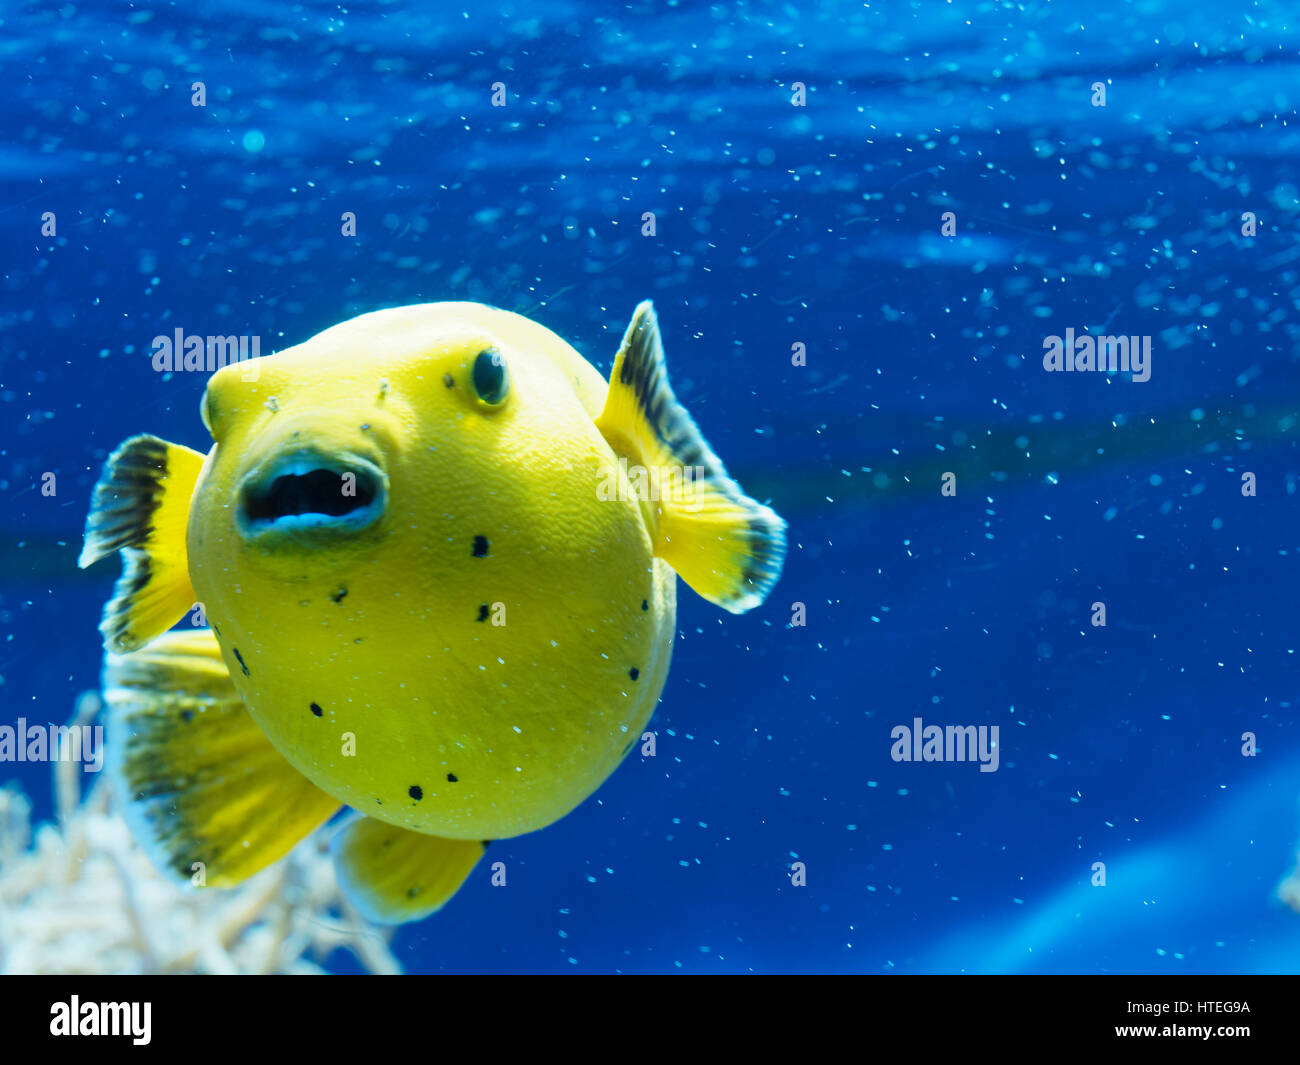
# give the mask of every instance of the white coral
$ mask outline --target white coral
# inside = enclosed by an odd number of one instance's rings
[[[341,894],[320,832],[306,839],[284,859],[234,889],[185,889],[160,875],[135,841],[118,812],[109,782],[100,780],[81,803],[78,764],[56,763],[55,789],[61,824],[39,826],[32,844],[31,803],[15,786],[0,787],[0,974],[251,973],[321,973],[321,964],[336,947],[348,948],[370,972],[390,974],[402,971],[387,942],[388,932],[367,923]],[[98,700],[82,699],[74,722],[93,719]]]

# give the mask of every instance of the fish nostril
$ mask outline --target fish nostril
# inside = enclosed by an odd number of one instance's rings
[[[373,475],[364,469],[349,469],[314,468],[286,473],[246,485],[243,494],[244,518],[253,523],[273,523],[283,518],[298,516],[314,516],[328,518],[341,518],[370,506],[379,494],[379,487]]]

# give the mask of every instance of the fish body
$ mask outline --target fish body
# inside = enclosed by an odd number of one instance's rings
[[[675,613],[675,574],[658,559],[636,499],[597,500],[597,488],[610,475],[611,451],[593,422],[604,399],[604,383],[589,364],[551,332],[515,314],[453,303],[361,316],[275,357],[253,383],[240,380],[246,367],[231,363],[208,386],[208,415],[217,441],[199,479],[187,532],[193,588],[213,624],[236,687],[266,735],[302,773],[358,811],[418,831],[477,841],[512,836],[549,825],[587,797],[610,774],[650,716],[667,675]],[[239,535],[240,510],[228,505],[245,484],[265,484],[295,468],[303,478],[322,472],[336,494],[350,471],[402,506],[362,530],[290,521],[255,538]],[[510,376],[509,410],[486,408],[471,382],[475,359],[483,350],[501,353]],[[341,754],[345,734],[355,737],[355,753]],[[274,549],[281,534],[292,549]]]
[[[707,598],[737,613],[759,604],[778,577],[784,553],[784,522],[741,493],[670,390],[653,308],[637,307],[609,381],[553,332],[522,316],[476,304],[438,302],[364,314],[267,358],[225,366],[210,379],[201,410],[215,443],[206,456],[152,437],[133,437],[109,459],[88,519],[83,565],[120,549],[128,564],[101,626],[108,647],[105,688],[120,742],[115,767],[133,801],[134,824],[161,864],[184,876],[197,861],[216,883],[235,882],[276,858],[344,804],[358,813],[334,839],[340,875],[365,912],[378,920],[413,920],[441,906],[471,871],[486,841],[545,828],[595,792],[639,738],[662,692],[671,658],[678,573]],[[197,602],[210,629],[167,632]]]

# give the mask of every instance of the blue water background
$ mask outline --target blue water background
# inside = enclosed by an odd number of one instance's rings
[[[198,409],[204,375],[154,373],[148,349],[155,334],[260,334],[267,352],[373,308],[444,299],[476,299],[537,317],[606,370],[635,303],[655,299],[675,388],[738,479],[790,520],[787,572],[767,605],[743,617],[722,614],[682,586],[674,666],[656,718],[658,757],[632,756],[590,801],[547,831],[493,844],[510,886],[476,875],[442,914],[399,932],[395,949],[411,972],[1232,972],[1300,969],[1300,918],[1272,900],[1300,829],[1300,733],[1296,726],[1296,317],[1300,224],[1297,28],[1289,5],[1136,3],[695,4],[309,5],[220,1],[200,4],[6,4],[0,10],[0,494],[0,720],[63,721],[99,672],[98,615],[116,570],[75,571],[88,495],[107,452],[142,430],[206,451]],[[1044,373],[1041,341],[1068,328],[1154,336],[1152,379]],[[890,728],[924,721],[1001,726],[1001,768],[892,762]],[[1013,478],[970,467],[965,442],[1024,436]],[[1095,434],[1153,425],[1120,460],[1097,463]],[[40,815],[53,813],[47,767],[0,765],[35,794]],[[1107,628],[1087,623],[1093,601],[1107,602]],[[941,212],[956,213],[958,237],[940,237]],[[938,493],[946,469],[959,474],[955,499]],[[1257,236],[1241,236],[1241,211],[1258,213]],[[356,212],[358,236],[340,236],[341,212]],[[1241,472],[1258,475],[1258,497],[1242,498]],[[1259,735],[1259,756],[1241,756],[1242,732]],[[191,82],[206,83],[208,107],[191,107]],[[40,236],[43,211],[56,212],[58,237]],[[790,886],[792,862],[807,863],[807,887]],[[1107,887],[1091,887],[1092,862],[1106,862]],[[1091,106],[1093,82],[1107,82],[1107,106]],[[641,236],[642,212],[657,213],[657,235]],[[490,106],[493,82],[506,84],[507,107]],[[807,344],[808,366],[791,366],[793,343]],[[789,627],[794,603],[806,604],[807,626]]]

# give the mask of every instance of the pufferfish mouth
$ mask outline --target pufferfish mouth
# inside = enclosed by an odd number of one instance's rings
[[[386,476],[373,462],[357,457],[329,458],[307,452],[282,457],[250,474],[240,484],[238,506],[239,523],[245,535],[254,536],[269,532],[289,532],[309,529],[340,532],[357,531],[373,523],[382,515],[386,499]]]

